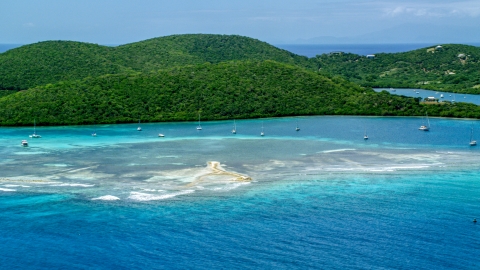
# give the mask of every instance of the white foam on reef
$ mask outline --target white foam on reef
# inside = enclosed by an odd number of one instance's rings
[[[195,192],[195,190],[186,190],[182,191],[168,194],[160,195],[151,194],[138,192],[131,192],[129,197],[128,198],[132,200],[141,201],[145,201],[162,200],[171,198],[182,195],[189,194]]]
[[[14,192],[17,190],[14,189],[0,188],[0,191],[9,192]]]
[[[222,191],[222,192],[226,191],[230,191],[235,189],[241,186],[251,184],[251,182],[240,182],[238,183],[230,184],[223,187],[218,187],[211,189],[214,191]]]
[[[20,185],[8,184],[3,186],[8,187],[20,187],[27,188],[31,186]]]
[[[32,155],[43,154],[47,154],[50,152],[43,152],[39,151],[37,152],[16,152],[13,154],[18,155]]]
[[[104,195],[106,196],[102,196],[95,198],[90,199],[93,200],[97,200],[110,201],[114,201],[119,200],[121,199],[117,197],[112,195]]]
[[[92,187],[96,185],[92,184],[86,184],[70,183],[72,184],[68,183],[61,183],[63,184],[50,185],[52,186],[56,186],[60,187],[64,186],[77,187]]]
[[[318,153],[330,153],[337,152],[352,151],[356,151],[356,149],[335,149],[333,150],[328,150],[317,152]]]

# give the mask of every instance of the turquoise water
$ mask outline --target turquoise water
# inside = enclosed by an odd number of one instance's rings
[[[36,127],[41,139],[28,138],[33,128],[0,128],[0,264],[5,268],[135,268],[193,268],[200,269],[223,268],[270,268],[436,269],[477,269],[480,264],[480,227],[471,221],[480,217],[479,149],[468,145],[471,127],[477,128],[477,121],[432,118],[430,132],[418,131],[422,118],[342,117],[301,117],[237,121],[237,135],[230,134],[233,121],[202,122],[203,131],[195,130],[197,123],[162,123],[142,124],[143,132],[136,131],[137,124],[71,127]],[[251,177],[251,181],[238,181],[233,174],[214,174],[206,162],[219,161],[224,171]],[[20,147],[21,139],[29,140],[29,147]],[[363,140],[365,129],[370,137],[368,141]],[[91,137],[92,129],[98,133],[98,137]],[[265,136],[259,136],[263,123]],[[165,133],[165,138],[157,137],[158,133]],[[297,122],[301,130],[295,131]]]
[[[410,89],[406,88],[402,89],[395,88],[393,92],[391,88],[375,88],[374,90],[378,92],[384,91],[384,90],[396,95],[401,95],[411,97],[419,97],[423,99],[429,97],[434,97],[440,102],[448,101],[449,102],[459,102],[472,103],[480,106],[480,95],[464,94],[437,91],[420,89]],[[443,98],[440,96],[443,95]]]

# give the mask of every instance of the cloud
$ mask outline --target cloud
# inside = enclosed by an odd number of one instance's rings
[[[450,17],[454,16],[463,17],[467,16],[472,17],[476,17],[480,16],[480,1],[459,1],[451,3],[453,2],[443,3],[439,2],[433,3],[420,3],[414,2],[398,4],[394,4],[389,6],[388,7],[386,3],[381,9],[383,12],[383,16],[388,17],[408,16],[425,17]]]

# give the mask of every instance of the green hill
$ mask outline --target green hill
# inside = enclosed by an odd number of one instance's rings
[[[147,73],[108,75],[80,80],[63,82],[37,87],[0,98],[0,125],[32,125],[34,117],[39,125],[60,125],[102,123],[136,122],[140,118],[142,122],[196,120],[200,111],[204,120],[297,115],[351,114],[372,115],[423,115],[425,110],[417,99],[394,96],[387,93],[376,93],[372,90],[365,89],[339,78],[328,78],[298,67],[270,61],[236,61],[181,67]],[[432,111],[431,116],[447,111],[450,105],[438,106],[441,111],[437,112]]]
[[[308,66],[308,59],[277,48],[259,40],[245,37],[230,35],[211,35],[198,34],[194,35],[177,35],[152,39],[116,47],[109,47],[86,43],[66,41],[49,41],[23,46],[0,54],[0,90],[23,90],[33,87],[55,82],[80,79],[108,74],[128,73],[134,71],[148,72],[171,67],[187,65],[202,64],[206,62],[213,63],[235,60],[273,60],[278,62]]]
[[[206,62],[214,64],[227,61],[238,60],[271,60],[282,63],[299,65],[305,67],[309,65],[308,57],[299,56],[289,52],[275,47],[267,43],[251,38],[235,35],[188,34],[176,35],[151,39],[135,43],[119,46],[115,48],[115,56],[120,60],[123,65],[138,71],[148,71],[171,67],[195,64],[202,64]]]
[[[40,85],[60,81],[84,78],[90,76],[99,76],[105,74],[113,74],[125,71],[127,69],[114,63],[110,60],[110,55],[111,48],[104,46],[86,43],[66,41],[47,41],[24,46],[10,50],[4,53],[0,54],[0,90],[21,90]]]
[[[368,59],[364,56],[352,54],[324,54],[312,59],[323,72],[335,75],[340,75],[349,80],[360,84],[364,86],[375,87],[418,88],[480,94],[480,47],[462,45],[446,44],[437,49],[434,47],[424,48],[408,52],[388,54],[384,53],[376,54],[374,59]]]

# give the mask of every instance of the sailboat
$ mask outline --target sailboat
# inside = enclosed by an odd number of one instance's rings
[[[260,135],[263,136],[264,136],[264,130],[263,121],[262,124],[262,130]]]
[[[198,130],[202,130],[200,119],[200,112],[199,115],[198,125],[196,129]]]
[[[419,130],[425,131],[429,131],[430,124],[429,121],[428,117],[428,113],[426,113],[426,117],[428,124],[427,126],[425,125],[420,126]]]
[[[471,129],[470,144],[469,142],[470,146],[476,146],[477,144],[476,140],[473,140],[473,126]]]
[[[300,131],[300,129],[298,125],[298,119],[296,123],[296,128],[295,129],[296,131]]]
[[[368,136],[365,128],[364,139],[364,140],[368,140]]]
[[[96,130],[95,128],[94,131],[91,135],[94,137],[98,136],[97,135]]]
[[[36,121],[34,118],[34,133],[28,137],[33,138],[41,138],[41,136],[37,134],[36,133]]]
[[[137,131],[142,131],[142,128],[140,127],[140,118],[138,123],[139,125],[137,128]]]
[[[236,134],[236,127],[235,118],[234,120],[234,124],[233,128],[231,132],[233,133],[231,134]]]

